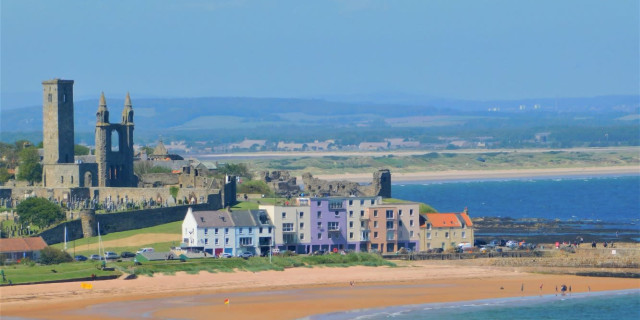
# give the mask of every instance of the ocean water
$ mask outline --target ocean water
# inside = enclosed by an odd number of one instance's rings
[[[309,317],[314,320],[376,320],[383,319],[406,320],[416,320],[420,319],[441,320],[457,319],[464,320],[500,320],[523,319],[527,320],[550,319],[576,320],[607,319],[623,320],[628,319],[640,319],[640,290],[623,290],[617,291],[579,293],[568,296],[559,296],[551,295],[481,300],[462,302],[401,306],[375,309],[357,310],[347,312],[321,315]]]
[[[440,212],[462,212],[466,206],[471,216],[478,217],[498,217],[558,219],[564,221],[599,221],[621,225],[640,225],[640,175],[625,176],[565,178],[476,181],[430,182],[407,184],[393,184],[391,195],[395,198],[427,203]]]

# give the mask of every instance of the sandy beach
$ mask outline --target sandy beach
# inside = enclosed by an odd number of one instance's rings
[[[392,172],[392,183],[408,183],[422,181],[440,181],[463,180],[504,179],[555,177],[570,176],[593,176],[616,175],[640,175],[640,166],[616,166],[614,167],[587,167],[565,168],[527,169],[493,170],[458,170],[436,171],[406,172]],[[343,173],[345,174],[314,175],[314,177],[325,180],[345,180],[363,183],[372,181],[372,174],[368,173]],[[301,177],[297,178],[302,181]]]
[[[148,317],[157,318],[208,319],[214,314],[230,319],[295,319],[312,315],[348,310],[389,306],[524,296],[555,295],[556,286],[564,284],[572,286],[572,292],[602,291],[640,288],[640,279],[630,279],[587,277],[529,273],[517,268],[458,264],[454,261],[399,261],[397,267],[293,268],[282,271],[210,273],[145,276],[132,280],[121,279],[92,282],[93,289],[82,289],[79,282],[2,287],[0,301],[0,314],[4,317],[17,317],[47,319],[115,319]],[[223,302],[229,298],[229,305]]]

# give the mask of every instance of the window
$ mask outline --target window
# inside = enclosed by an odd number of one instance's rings
[[[354,233],[352,232],[349,233],[349,238],[352,239],[354,238]]]
[[[300,218],[303,218],[304,214],[304,212],[300,212],[299,215]]]
[[[349,217],[352,218],[353,216],[353,211],[349,211]]]
[[[228,245],[229,243],[229,238],[225,238],[225,245]]]
[[[410,209],[410,216],[413,216],[413,209]]]
[[[377,239],[378,237],[378,232],[374,232],[374,238]]]
[[[426,239],[431,239],[431,232],[427,232],[426,237],[428,238]]]
[[[403,224],[402,220],[399,220],[398,222],[398,226],[401,227],[403,226]]]
[[[353,205],[353,200],[349,200],[349,206]]]
[[[48,102],[52,102],[52,94],[48,94]]]
[[[243,232],[243,228],[239,228],[239,234],[242,234]]]
[[[317,201],[317,206],[321,206],[321,201]]]
[[[252,237],[241,237],[240,240],[240,245],[243,246],[251,246],[252,244]]]
[[[365,227],[365,222],[363,221],[360,222],[360,227],[363,228]]]
[[[203,240],[205,241],[205,245],[208,245],[209,244],[209,240],[210,239],[206,238]]]
[[[378,217],[378,211],[376,210],[374,210],[374,217]]]
[[[282,212],[282,217],[283,219],[286,218],[286,212]]]
[[[293,223],[283,223],[282,226],[282,231],[285,232],[292,232],[293,230]]]
[[[364,199],[360,200],[360,205],[364,205],[364,200],[362,200]]]
[[[410,231],[410,237],[413,238],[414,236],[414,231]]]
[[[338,231],[339,229],[339,222],[328,222],[328,230],[331,231]]]
[[[214,240],[215,245],[217,246],[219,244],[219,240],[220,239],[216,238]]]
[[[248,229],[248,233],[251,234],[253,233],[253,228],[249,227]]]
[[[219,231],[218,228],[215,228],[214,230],[214,234],[217,235]]]
[[[322,239],[322,234],[320,233],[317,234],[317,239],[320,240]]]
[[[317,214],[317,218],[320,219],[322,218],[322,214],[321,211],[318,211]]]
[[[375,204],[375,200],[373,199],[371,199],[371,205],[374,205]]]
[[[317,224],[317,228],[320,229],[322,229],[322,222],[318,222]]]
[[[386,210],[386,218],[388,219],[392,219],[394,218],[394,214],[393,210]]]
[[[204,235],[208,235],[208,228],[204,228]]]
[[[398,216],[402,216],[402,210],[398,210]]]
[[[392,221],[387,221],[386,226],[387,229],[389,230],[393,230],[394,228],[394,222]]]
[[[449,232],[445,232],[445,238],[449,238]]]
[[[429,223],[427,223],[427,229],[431,230],[431,224]]]
[[[263,227],[260,227],[259,229],[259,233],[263,233]]]
[[[268,229],[268,233],[271,234],[272,233],[272,229],[270,226]]]
[[[360,216],[363,217],[364,217],[364,210],[361,210],[360,212]]]
[[[353,229],[354,223],[353,225],[353,221],[350,221],[349,224],[349,228],[352,229]]]
[[[466,232],[464,231],[462,231],[461,237],[464,238],[466,238]]]
[[[374,228],[378,228],[378,221],[374,221]]]
[[[410,225],[411,227],[414,226],[414,220],[410,220]]]
[[[225,228],[225,234],[228,234],[229,232],[229,228]]]
[[[65,177],[61,176],[61,181],[60,179],[61,183],[64,183],[64,178]]]
[[[304,223],[302,222],[300,222],[299,227],[300,229],[304,229]]]
[[[300,233],[299,235],[299,239],[302,240],[304,240],[304,233]]]
[[[73,183],[74,181],[73,176],[70,176],[70,182]]]

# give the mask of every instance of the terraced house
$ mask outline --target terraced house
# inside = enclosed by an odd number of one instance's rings
[[[393,252],[401,248],[417,250],[419,243],[419,205],[415,203],[383,203],[382,197],[324,197],[320,198],[298,198],[295,205],[286,206],[276,205],[261,205],[260,209],[266,211],[276,227],[275,238],[275,246],[282,250],[290,250],[299,253],[311,253],[319,250],[330,251],[338,251],[347,250],[360,251],[379,250],[383,252]],[[378,229],[376,235],[377,239],[371,238],[374,228]]]
[[[446,250],[456,247],[459,243],[466,242],[474,244],[474,235],[473,224],[468,214],[466,207],[462,213],[430,213],[421,215],[421,237],[420,235],[421,250],[426,251],[430,249],[439,248]]]
[[[209,254],[218,256],[224,253],[236,256],[244,252],[250,252],[256,255],[267,253],[273,244],[275,229],[265,210],[239,211],[230,212],[225,210],[211,211],[193,211],[189,208],[183,221],[182,228],[182,247],[188,250],[203,251]]]

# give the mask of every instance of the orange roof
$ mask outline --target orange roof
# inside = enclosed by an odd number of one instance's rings
[[[4,253],[15,252],[24,252],[39,251],[43,249],[47,246],[46,242],[40,237],[33,237],[29,238],[16,238],[0,239],[0,252]]]
[[[433,227],[460,227],[462,226],[455,213],[427,213],[426,215],[428,219],[431,223]]]
[[[458,214],[461,216],[465,223],[468,227],[472,227],[473,225],[473,224],[468,214],[463,212],[463,213]]]

